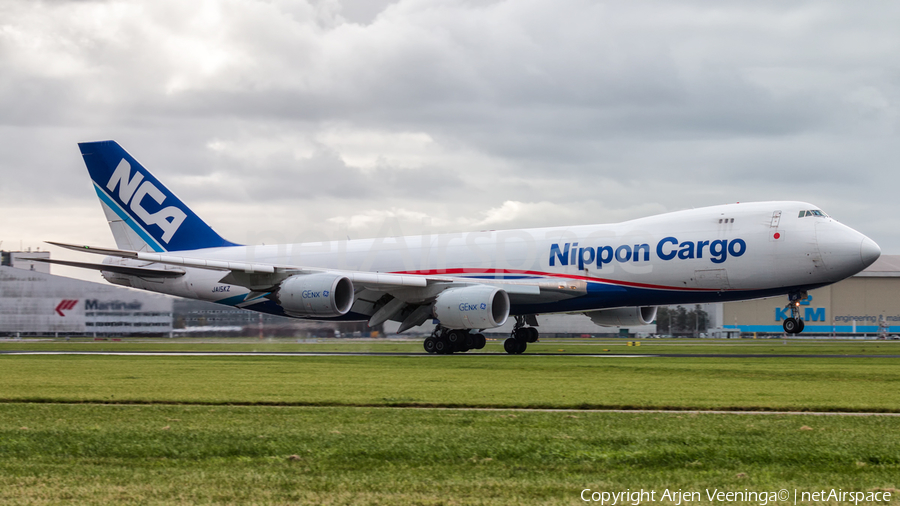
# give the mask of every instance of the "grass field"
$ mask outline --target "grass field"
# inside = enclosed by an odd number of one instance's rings
[[[423,356],[353,356],[247,357],[43,355],[0,355],[0,401],[178,403],[389,406],[596,408],[750,409],[832,411],[900,411],[900,369],[897,358],[622,358],[521,355]]]
[[[655,490],[711,491],[848,490],[891,492],[893,504],[900,500],[900,417],[727,414],[594,412],[579,408],[617,407],[632,408],[900,412],[900,369],[897,358],[877,357],[900,349],[890,343],[777,342],[750,343],[762,356],[749,358],[641,358],[525,355],[379,356],[230,356],[220,357],[56,355],[0,355],[0,504],[578,504],[582,491]],[[73,347],[201,348],[208,351],[232,347],[294,347],[290,352],[305,344],[286,342],[209,343],[157,341],[147,342],[40,343],[43,350]],[[764,346],[797,347],[793,354],[868,355],[863,358],[767,358]],[[364,346],[379,351],[409,343],[322,343],[352,351]],[[679,346],[673,341],[668,348],[700,346],[727,354],[744,353],[728,343]],[[398,409],[389,406],[499,407],[496,411],[453,409]],[[560,412],[507,409],[537,407],[580,409]],[[0,349],[23,349],[22,343],[2,343]],[[650,352],[649,345],[620,350]],[[825,354],[820,349],[851,350]]]
[[[237,504],[579,504],[581,490],[698,490],[814,490],[833,487],[865,491],[888,490],[896,497],[900,470],[900,419],[893,417],[855,417],[524,412],[340,408],[65,405],[6,404],[0,413],[0,504]]]

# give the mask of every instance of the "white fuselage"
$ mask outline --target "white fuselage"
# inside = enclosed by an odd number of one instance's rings
[[[839,281],[864,269],[880,255],[879,247],[864,235],[824,215],[799,217],[802,212],[818,208],[803,202],[761,202],[726,205],[681,211],[613,224],[443,234],[279,245],[225,247],[179,252],[194,258],[291,266],[296,265],[339,270],[448,276],[454,278],[487,280],[541,280],[578,287],[578,297],[564,297],[548,292],[547,297],[513,298],[512,314],[586,311],[613,307],[680,304],[743,299],[793,293]],[[185,277],[155,281],[104,272],[109,281],[134,287],[276,313],[271,306],[254,307],[247,288],[220,283],[224,273],[187,267]]]

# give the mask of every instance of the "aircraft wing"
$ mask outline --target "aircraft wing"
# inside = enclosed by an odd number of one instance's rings
[[[48,241],[49,244],[72,250],[182,268],[194,268],[222,272],[220,283],[241,286],[260,296],[277,292],[282,283],[294,276],[327,273],[349,278],[357,294],[352,308],[355,313],[369,316],[369,326],[375,326],[389,319],[402,322],[398,332],[421,324],[433,316],[431,307],[438,296],[447,289],[478,286],[491,286],[504,291],[513,302],[526,303],[565,299],[586,294],[586,282],[576,280],[540,279],[475,279],[464,277],[432,275],[381,273],[250,262],[224,261],[177,255],[171,252],[163,253],[135,251],[68,244]],[[142,277],[175,277],[185,274],[182,269],[173,270],[131,265],[101,264],[55,261],[58,263]]]
[[[425,287],[430,282],[449,281],[445,278],[341,270],[277,265],[264,263],[221,261],[164,254],[75,245],[48,241],[49,244],[72,250],[168,265],[223,271],[224,276],[222,282],[246,287],[255,291],[259,291],[276,286],[287,277],[299,274],[309,274],[323,272],[341,272],[355,283],[365,287],[398,287],[402,286],[417,287]],[[107,269],[105,264],[103,270],[116,271],[112,268]]]
[[[222,283],[243,286],[254,291],[274,290],[280,282],[294,275],[326,272],[339,273],[348,277],[356,286],[382,291],[404,287],[423,288],[438,284],[476,283],[471,279],[447,276],[383,273],[269,264],[264,263],[222,261],[148,252],[142,252],[62,243],[46,241],[50,244],[70,250],[169,265],[223,271]],[[532,295],[540,295],[542,286],[546,289],[557,288],[558,282],[539,282],[531,280],[500,280],[478,279],[477,284],[501,285],[509,294]],[[84,264],[79,266],[134,275],[141,275],[136,271],[141,271],[148,275],[157,272],[168,272],[163,270],[129,267],[135,272],[126,272],[108,264]]]

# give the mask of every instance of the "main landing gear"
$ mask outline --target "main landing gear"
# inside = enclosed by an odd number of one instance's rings
[[[790,293],[789,296],[789,302],[785,309],[790,309],[791,313],[791,317],[785,319],[783,323],[783,329],[786,334],[794,335],[802,332],[805,327],[804,321],[800,317],[800,313],[799,309],[800,301],[807,299],[808,295],[806,292]]]
[[[486,339],[484,335],[479,333],[472,334],[468,329],[449,329],[436,326],[431,336],[425,339],[423,346],[428,353],[443,354],[450,354],[456,352],[465,352],[474,349],[483,349],[486,343]]]
[[[526,322],[524,316],[515,316],[516,323],[510,337],[504,341],[504,348],[507,353],[512,354],[521,354],[527,349],[527,343],[533,343],[537,341],[539,337],[539,331],[533,327],[525,327]]]

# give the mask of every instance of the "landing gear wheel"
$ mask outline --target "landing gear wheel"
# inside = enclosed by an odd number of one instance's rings
[[[515,316],[516,322],[509,338],[505,341],[504,346],[507,353],[512,353],[519,354],[524,353],[527,348],[527,343],[533,343],[537,341],[539,337],[539,331],[533,327],[526,327],[526,325],[538,325],[534,314],[526,316],[520,315]]]
[[[800,332],[800,324],[801,320],[791,317],[785,319],[783,323],[783,328],[786,334],[796,334]]]
[[[486,344],[486,339],[484,335],[479,333],[474,336],[475,338],[476,344],[474,348],[479,350],[484,348]]]
[[[466,351],[477,348],[477,341],[476,335],[471,334],[467,333],[464,340]]]
[[[435,353],[440,354],[446,354],[451,353],[451,347],[449,343],[443,339],[436,339],[435,346]]]
[[[802,292],[793,292],[788,294],[789,302],[785,309],[791,310],[790,311],[791,316],[785,319],[783,323],[783,328],[786,334],[799,334],[805,328],[805,324],[800,317],[799,307],[803,300],[809,300],[808,293],[804,291]]]
[[[462,330],[455,329],[447,331],[446,337],[451,346],[455,349],[461,349],[465,342],[466,336],[466,332]]]
[[[437,339],[430,336],[424,340],[423,346],[426,352],[431,353],[436,353],[436,347]]]

